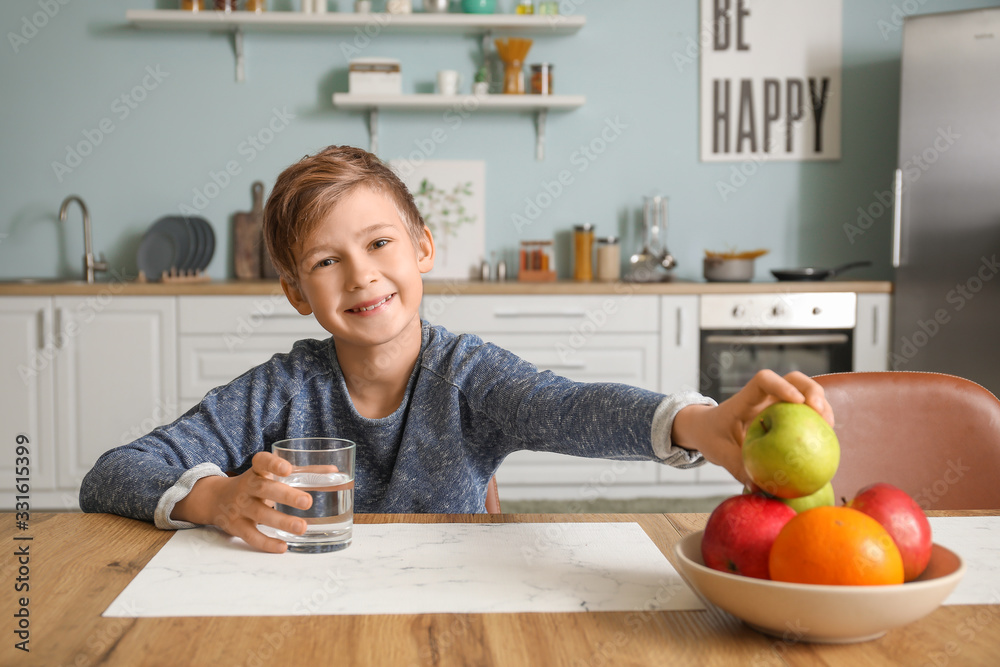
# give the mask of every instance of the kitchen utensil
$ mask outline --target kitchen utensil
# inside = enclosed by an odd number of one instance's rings
[[[958,555],[938,544],[933,544],[931,559],[926,571],[916,580],[904,584],[868,586],[846,586],[797,584],[753,578],[710,569],[704,565],[701,553],[702,530],[682,539],[674,548],[680,571],[696,590],[710,602],[743,620],[749,626],[761,632],[797,642],[847,643],[871,640],[884,635],[887,630],[918,620],[935,610],[955,588],[965,573],[966,566]]]
[[[873,263],[870,261],[859,261],[844,264],[830,269],[824,269],[809,267],[796,269],[772,270],[771,272],[778,280],[785,281],[819,281],[831,278],[848,269],[853,268],[869,266]]]
[[[173,238],[165,232],[150,229],[142,236],[137,253],[137,262],[139,270],[151,281],[158,281],[163,273],[170,270],[174,265],[175,249]]]
[[[181,216],[165,216],[154,223],[150,229],[169,236],[174,242],[174,254],[173,263],[170,268],[175,268],[182,271],[193,269],[196,251],[194,234],[188,224],[187,219]]]
[[[754,259],[746,259],[711,257],[705,257],[703,261],[703,274],[706,280],[713,282],[748,282],[754,277]]]
[[[253,206],[251,212],[237,212],[234,217],[234,270],[237,279],[246,280],[260,279],[262,275],[262,262],[264,255],[262,233],[262,226],[263,214],[262,210],[263,184],[258,181],[252,184]]]
[[[643,242],[642,249],[631,257],[630,262],[631,266],[627,279],[633,282],[653,282],[672,279],[671,271],[676,265],[676,260],[661,242],[661,235],[665,235],[667,224],[667,210],[668,198],[658,195],[645,197],[643,211]]]
[[[205,253],[202,259],[202,263],[197,269],[203,271],[207,268],[213,257],[216,244],[214,230],[209,222],[203,218],[195,217],[190,219],[202,228],[202,232],[205,240]]]

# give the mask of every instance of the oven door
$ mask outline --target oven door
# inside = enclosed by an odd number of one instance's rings
[[[800,371],[809,376],[835,372],[847,372],[852,370],[853,335],[851,329],[805,330],[775,329],[749,333],[745,330],[702,330],[700,344],[700,392],[719,401],[727,399],[741,389],[759,370],[770,369],[781,375],[794,371]]]

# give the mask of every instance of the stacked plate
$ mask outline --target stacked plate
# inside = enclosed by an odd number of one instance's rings
[[[143,271],[148,280],[158,281],[162,274],[174,270],[180,275],[195,275],[203,271],[210,262],[215,250],[215,232],[207,221],[199,217],[166,216],[156,221],[143,236],[138,249],[137,258],[138,268]]]

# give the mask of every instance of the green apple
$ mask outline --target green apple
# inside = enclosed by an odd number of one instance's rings
[[[812,408],[804,404],[776,403],[763,410],[749,426],[742,448],[742,454],[745,468],[752,481],[762,490],[774,496],[785,499],[801,498],[818,492],[832,479],[839,465],[840,453],[839,443],[832,427]]]
[[[834,491],[830,481],[818,491],[810,495],[797,498],[780,498],[764,492],[763,495],[777,499],[792,508],[798,513],[820,506],[833,506],[836,502]],[[751,492],[748,488],[744,488],[743,493],[747,494]]]

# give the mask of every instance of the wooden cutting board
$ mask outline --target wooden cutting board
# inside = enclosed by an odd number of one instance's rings
[[[237,212],[234,217],[234,269],[236,278],[242,280],[258,280],[263,276],[262,269],[262,258],[266,256],[266,251],[263,247],[262,229],[263,215],[263,196],[264,186],[262,182],[257,181],[252,184],[253,203],[251,212]]]

